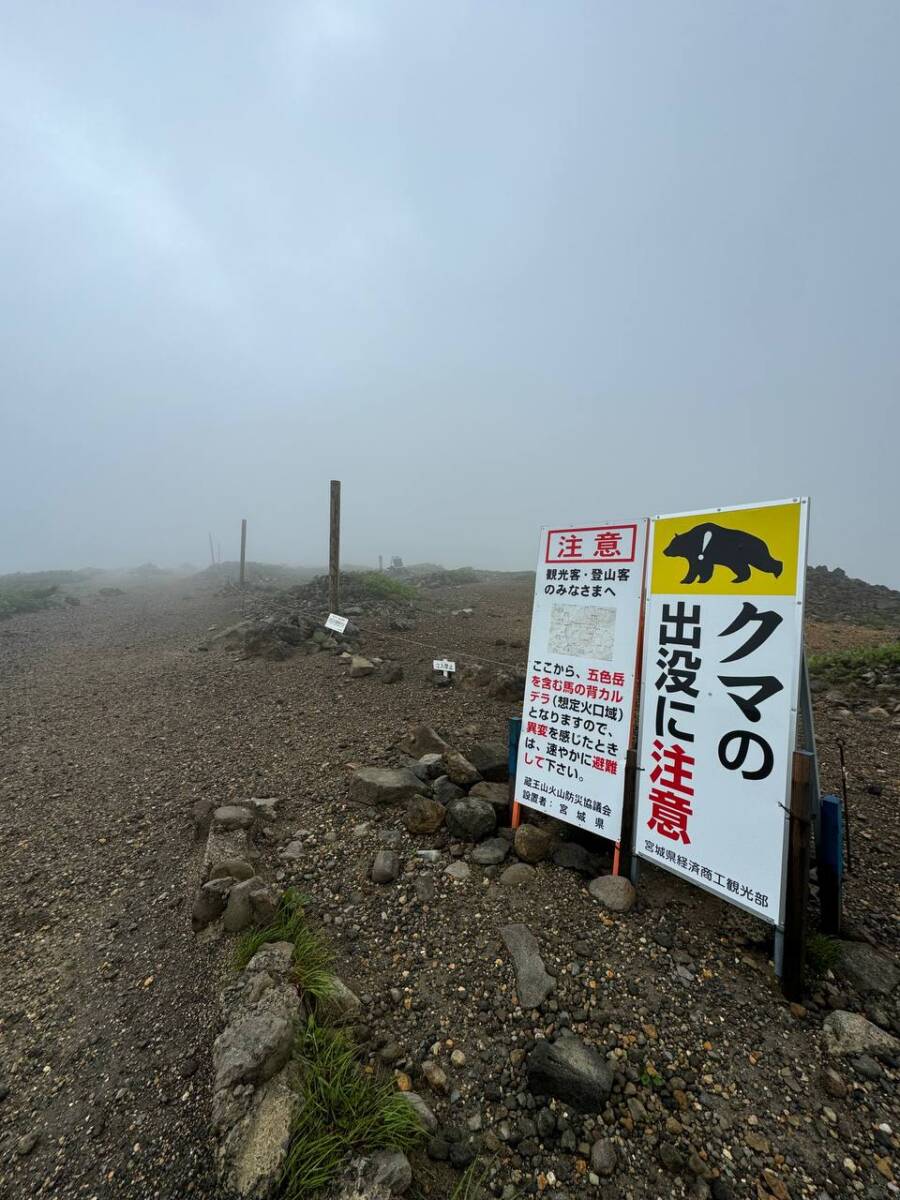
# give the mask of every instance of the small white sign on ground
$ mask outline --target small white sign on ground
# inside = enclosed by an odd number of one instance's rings
[[[325,623],[325,628],[340,633],[344,632],[349,622],[349,618],[338,615],[339,614],[330,613]]]
[[[647,525],[645,520],[619,524],[541,530],[515,791],[517,802],[617,842],[621,829],[626,757],[631,737],[636,696],[635,685]]]
[[[446,674],[456,672],[456,663],[452,660],[439,659],[437,660],[433,660],[433,669],[436,671],[440,671]]]
[[[774,924],[783,924],[789,793],[801,661],[808,502],[801,499],[655,518],[652,524],[644,637],[644,660],[635,837],[636,854]]]

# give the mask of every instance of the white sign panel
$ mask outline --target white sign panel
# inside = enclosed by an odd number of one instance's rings
[[[436,671],[440,671],[446,674],[456,671],[456,665],[454,661],[450,660],[433,660],[433,669]]]
[[[655,518],[652,524],[648,562],[635,850],[642,857],[775,924],[782,924],[790,781],[802,647],[808,501],[803,499]]]
[[[615,525],[542,529],[541,533],[516,779],[516,799],[519,803],[616,841],[621,829],[625,766],[632,728],[647,523],[643,520]]]
[[[349,618],[340,616],[339,614],[330,613],[325,623],[325,628],[335,631],[339,633],[343,633],[349,622]]]

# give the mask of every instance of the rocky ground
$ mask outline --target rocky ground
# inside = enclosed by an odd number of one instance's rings
[[[11,1197],[217,1197],[209,1132],[211,1047],[219,1027],[214,998],[230,968],[227,942],[197,943],[189,918],[201,860],[191,821],[196,801],[278,797],[279,833],[265,848],[268,876],[310,894],[311,914],[336,945],[339,973],[364,1001],[359,1033],[367,1056],[423,1094],[439,1119],[438,1132],[412,1162],[419,1197],[447,1197],[467,1160],[481,1153],[493,1195],[571,1197],[883,1197],[900,1177],[900,1061],[894,1048],[830,1055],[821,1028],[833,1009],[862,1013],[883,1029],[899,1035],[897,974],[866,959],[813,983],[804,1007],[786,1005],[772,979],[763,926],[647,866],[635,908],[618,915],[597,901],[580,873],[546,859],[505,882],[506,862],[493,866],[448,833],[409,834],[402,805],[366,806],[351,800],[348,766],[400,766],[400,740],[412,726],[426,722],[458,748],[500,739],[517,707],[487,686],[435,688],[430,662],[445,656],[496,675],[523,666],[532,594],[527,583],[481,585],[430,592],[412,628],[391,629],[388,615],[358,615],[363,651],[401,664],[403,679],[351,678],[337,657],[324,652],[275,662],[198,647],[240,616],[240,600],[181,585],[142,587],[0,625],[0,717],[2,721],[0,910],[7,937],[0,972],[0,1195]],[[893,717],[817,696],[823,787],[839,790],[836,741],[846,742],[855,855],[846,895],[849,926],[860,945],[898,950],[898,739]],[[610,1069],[610,1095],[589,1116],[543,1094],[526,1070],[535,1046],[566,1029],[595,1050]],[[510,950],[509,925],[525,925],[554,987],[536,1008],[522,1008]],[[811,629],[813,649],[834,648],[832,626]],[[378,851],[387,851],[393,880],[372,881]]]

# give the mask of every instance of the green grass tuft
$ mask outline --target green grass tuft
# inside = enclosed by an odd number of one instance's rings
[[[385,573],[375,572],[350,573],[345,577],[350,588],[356,588],[374,597],[387,599],[408,600],[414,599],[418,594],[417,589],[410,584]]]
[[[870,670],[889,670],[900,667],[900,640],[890,643],[844,651],[814,655],[809,660],[809,669],[811,674],[822,677],[831,682],[840,683],[848,677],[860,675]]]
[[[275,922],[266,927],[248,931],[239,939],[234,952],[234,966],[241,971],[262,946],[269,943],[283,941],[291,942],[294,946],[293,959],[294,975],[297,983],[304,994],[318,1000],[326,999],[333,991],[333,956],[330,949],[316,932],[309,927],[306,921],[303,905],[307,898],[293,889],[287,889],[281,898]]]
[[[301,1067],[299,1088],[300,1108],[292,1131],[291,1146],[284,1166],[278,1194],[285,1200],[309,1196],[331,1182],[350,1157],[382,1149],[409,1150],[426,1136],[418,1116],[390,1080],[379,1080],[362,1072],[353,1042],[347,1032],[322,1026],[311,1016],[298,1036],[295,1053]]]
[[[808,980],[816,980],[821,978],[830,970],[834,970],[841,958],[841,948],[839,940],[819,932],[814,932],[809,934],[806,941],[805,956],[805,974]]]
[[[57,584],[45,587],[5,587],[0,590],[0,619],[10,617],[17,614],[35,612],[55,604],[58,598],[57,594],[59,590]]]
[[[485,1195],[485,1185],[493,1160],[484,1165],[476,1158],[466,1169],[454,1188],[448,1200],[481,1200]]]

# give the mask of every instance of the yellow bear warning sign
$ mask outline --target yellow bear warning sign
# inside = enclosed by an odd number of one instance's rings
[[[662,518],[653,521],[652,594],[720,594],[791,595],[797,592],[802,500],[754,507],[738,508]]]

